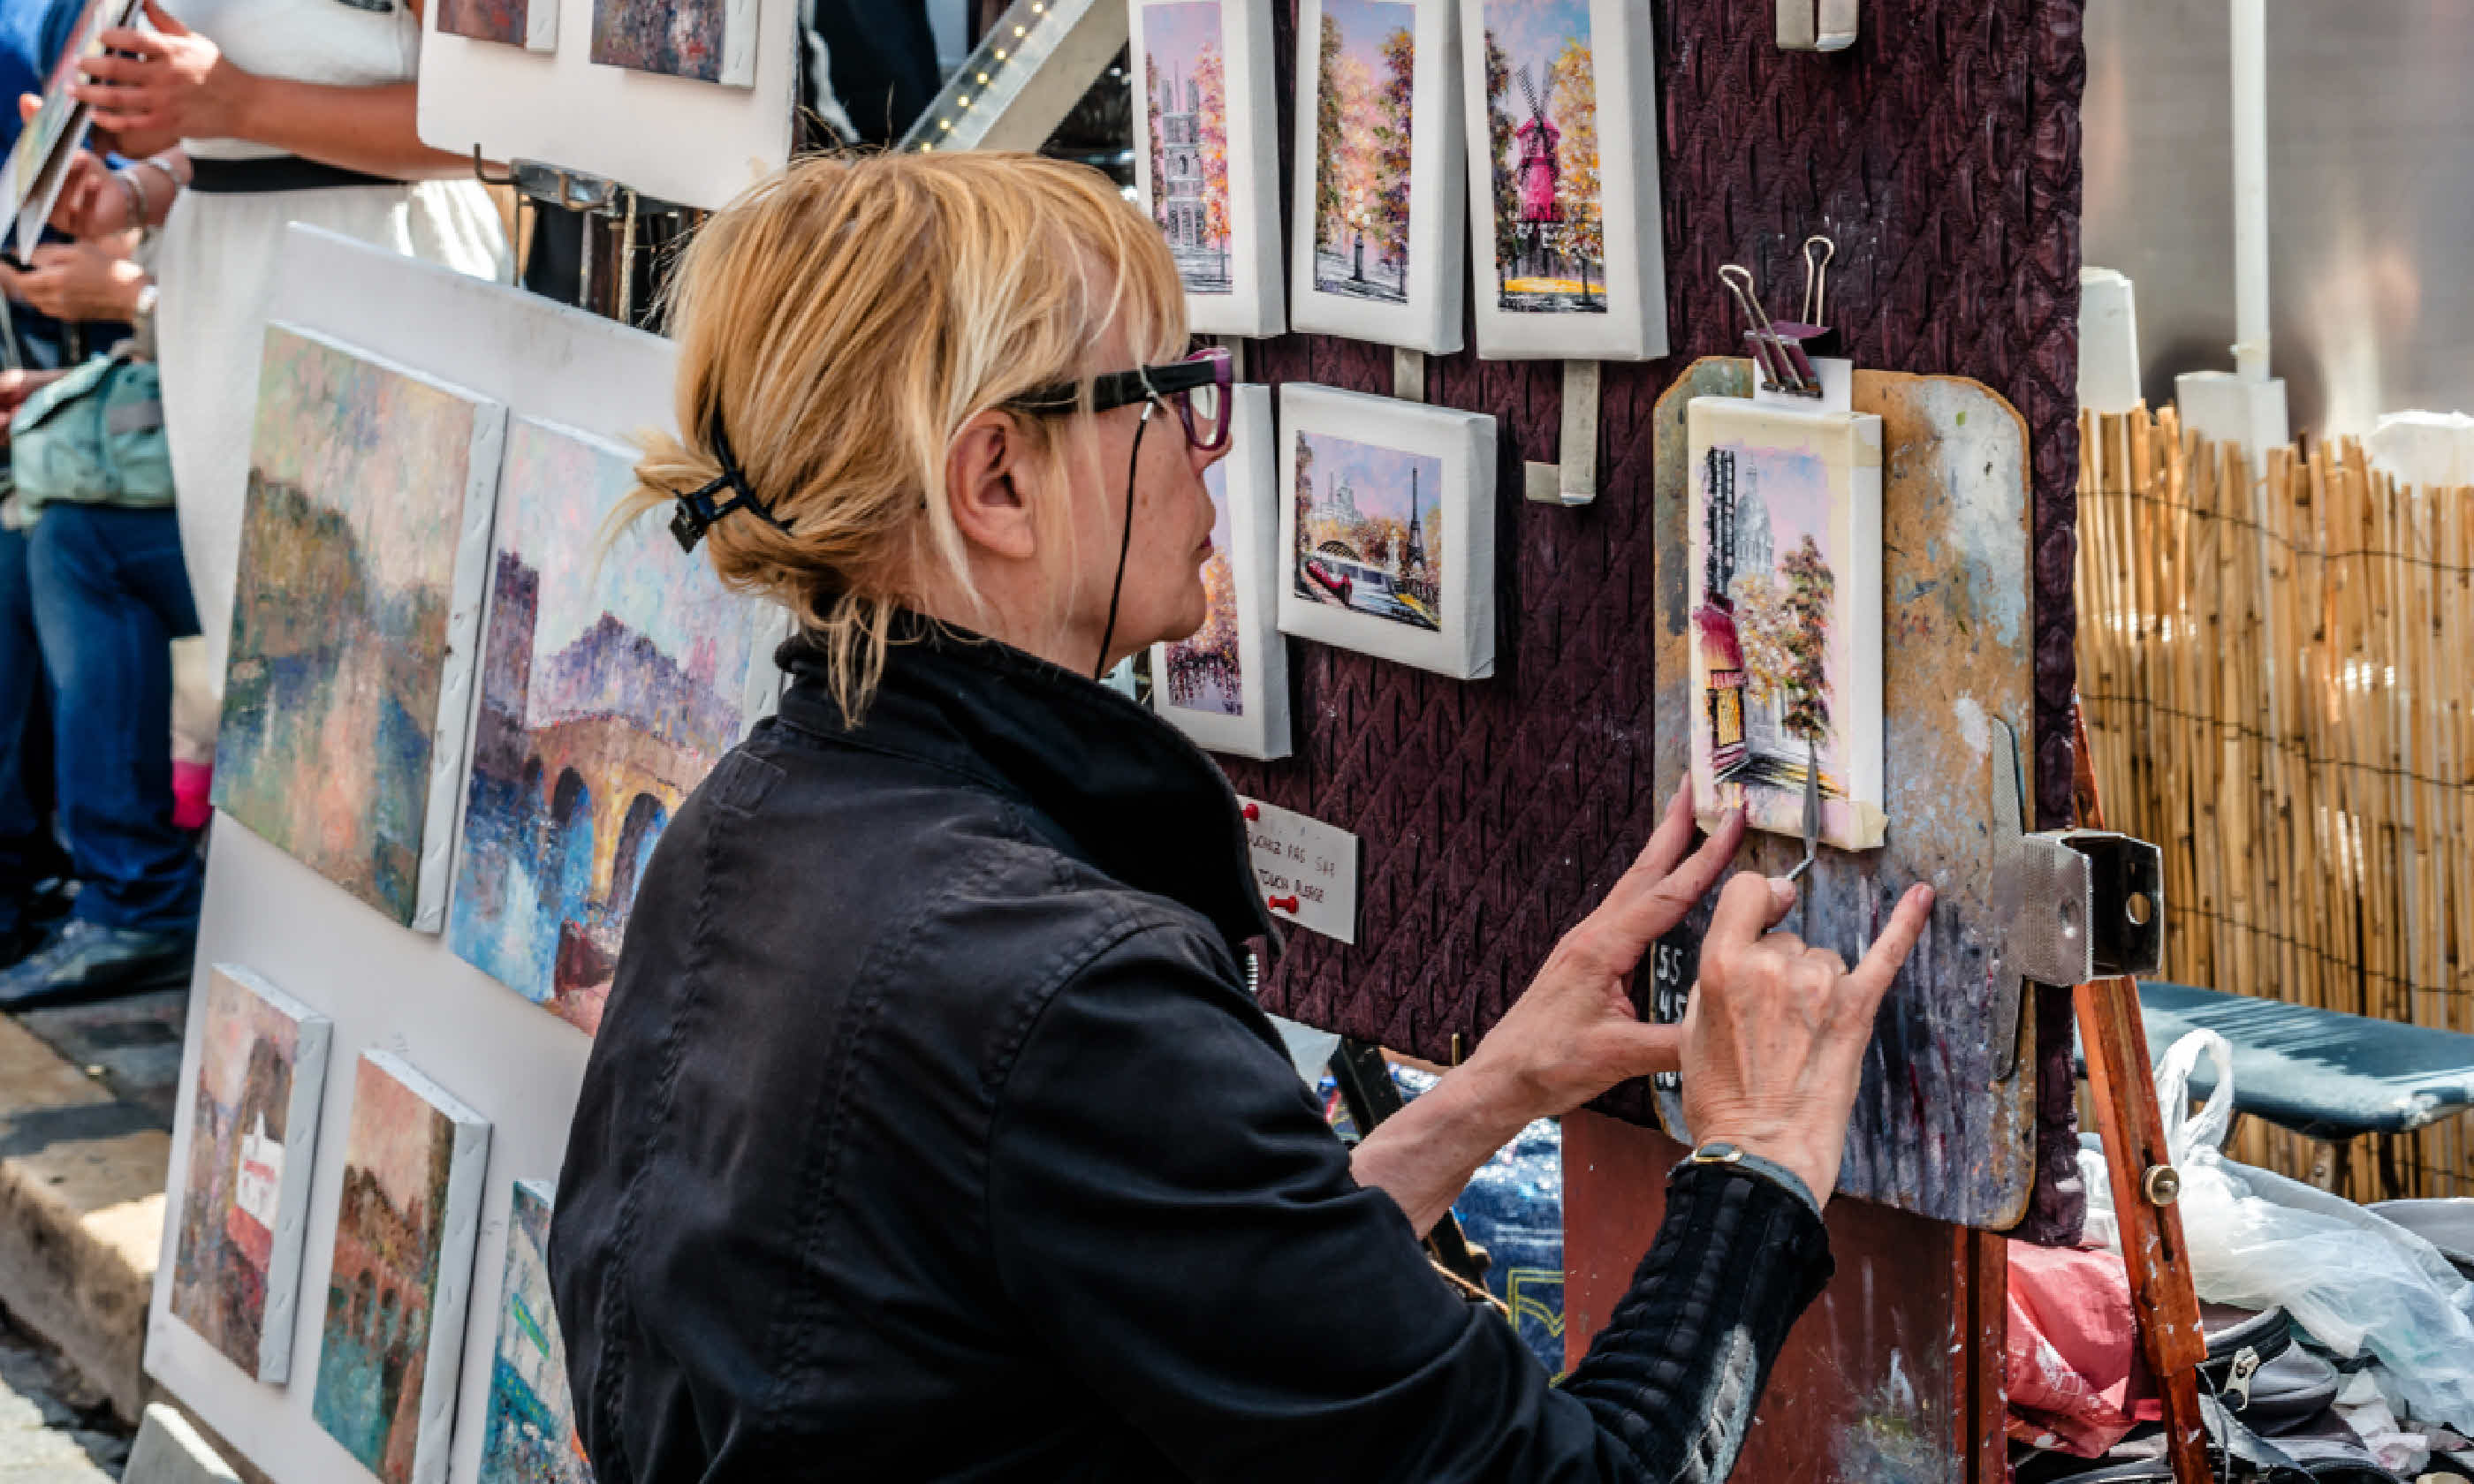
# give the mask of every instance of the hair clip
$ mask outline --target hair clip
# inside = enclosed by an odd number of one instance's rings
[[[737,464],[725,436],[716,424],[713,437],[714,452],[722,471],[718,476],[694,491],[673,492],[676,507],[668,527],[683,551],[692,553],[708,530],[719,519],[739,510],[749,509],[786,535],[791,528],[774,515],[770,507],[756,496]],[[716,504],[712,497],[725,488],[732,491],[732,498]]]

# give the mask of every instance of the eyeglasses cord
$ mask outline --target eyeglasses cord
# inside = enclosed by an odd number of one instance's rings
[[[1106,674],[1108,653],[1118,613],[1124,575],[1129,550],[1131,522],[1136,495],[1135,486],[1141,443],[1159,402],[1155,399],[1146,403],[1129,454],[1126,494],[1126,509],[1121,534],[1121,541],[1106,620],[1093,677],[1096,682]]]

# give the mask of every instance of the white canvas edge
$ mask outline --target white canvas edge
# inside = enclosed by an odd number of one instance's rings
[[[1279,569],[1276,510],[1278,455],[1271,387],[1242,383],[1234,388],[1234,416],[1225,479],[1229,508],[1232,576],[1237,595],[1243,715],[1228,717],[1170,705],[1162,698],[1167,644],[1152,645],[1152,710],[1204,750],[1260,760],[1286,758],[1293,750],[1285,636],[1278,631],[1272,585]]]
[[[536,51],[440,33],[434,6],[423,17],[416,125],[422,142],[460,156],[543,161],[622,183],[655,199],[714,210],[787,163],[790,154],[798,69],[803,60],[796,27],[800,0],[734,0],[751,9],[752,25],[726,19],[723,77],[745,74],[739,83],[716,84],[592,63],[589,45],[594,0],[536,0],[559,8],[556,31],[570,42],[553,51]],[[739,55],[738,38],[744,33],[748,55]]]
[[[538,5],[527,3],[527,33],[524,43],[525,49],[535,53],[553,53],[557,50],[559,24],[559,5],[556,0],[547,0]]]
[[[1484,0],[1462,0],[1464,78],[1473,305],[1478,355],[1484,359],[1657,360],[1668,354],[1655,71],[1637,62],[1652,56],[1654,23],[1646,10],[1624,0],[1590,0],[1593,68],[1598,94],[1602,155],[1601,203],[1605,224],[1608,309],[1603,315],[1541,315],[1506,311],[1495,305],[1494,204],[1485,87]],[[1609,98],[1621,98],[1626,107],[1609,109]]]
[[[744,88],[753,87],[757,77],[758,0],[727,0],[723,23],[723,55],[714,85]]]
[[[1298,45],[1297,112],[1300,137],[1293,197],[1290,328],[1298,332],[1336,334],[1441,355],[1462,350],[1462,294],[1466,277],[1466,188],[1458,26],[1452,0],[1414,0],[1417,13],[1412,88],[1411,198],[1431,203],[1429,209],[1414,211],[1410,228],[1411,282],[1407,302],[1395,305],[1321,293],[1314,288],[1314,233],[1315,153],[1306,137],[1319,109],[1320,46]],[[1323,0],[1298,0],[1298,36],[1320,36]]]
[[[1486,679],[1494,669],[1494,512],[1497,427],[1492,416],[1387,398],[1309,383],[1287,383],[1281,388],[1278,568],[1276,582],[1279,629],[1284,633],[1464,680]],[[1295,496],[1298,435],[1312,432],[1437,457],[1443,465],[1444,555],[1449,571],[1445,627],[1432,634],[1310,602],[1295,593],[1291,563],[1297,539]]]
[[[455,1400],[461,1384],[460,1368],[491,1134],[491,1123],[399,1055],[372,1047],[361,1058],[399,1081],[449,1119],[453,1126],[446,1202],[441,1215],[437,1280],[430,1305],[429,1332],[411,1475],[412,1484],[441,1484],[447,1475]]]
[[[1886,552],[1882,552],[1883,446],[1881,420],[1876,414],[1814,413],[1813,422],[1846,419],[1860,456],[1869,455],[1870,462],[1857,462],[1851,469],[1850,509],[1844,534],[1851,549],[1877,551],[1877,582],[1856,586],[1846,600],[1853,629],[1880,635],[1870,664],[1850,662],[1851,698],[1861,724],[1850,730],[1849,799],[1886,822],[1886,735],[1884,665],[1887,641],[1883,589],[1886,579]],[[1699,433],[1693,416],[1703,402],[1715,417],[1728,418],[1757,408],[1774,415],[1792,411],[1740,397],[1712,395],[1690,398],[1686,409],[1687,450]],[[1702,591],[1700,570],[1707,547],[1700,522],[1687,518],[1686,599],[1687,618]],[[1708,825],[1698,781],[1697,712],[1688,719],[1685,776],[1695,808]],[[1687,661],[1691,692],[1697,696],[1706,686],[1706,672],[1696,634],[1687,633]],[[1699,457],[1687,452],[1687,505],[1697,488]],[[1752,824],[1751,827],[1770,833],[1796,834],[1796,826]],[[1879,850],[1880,842],[1848,845],[1824,838],[1833,849]]]
[[[1285,333],[1286,322],[1276,182],[1279,168],[1269,0],[1220,0],[1229,149],[1227,167],[1231,221],[1231,291],[1225,295],[1184,295],[1191,333],[1268,338]],[[1149,108],[1145,100],[1149,55],[1142,43],[1141,11],[1152,6],[1183,3],[1188,0],[1124,0],[1128,8],[1131,79],[1137,97],[1131,111],[1136,204],[1148,214],[1150,192]]]
[[[286,1108],[285,1177],[280,1186],[266,1281],[256,1382],[272,1386],[286,1385],[314,1169],[326,1068],[331,1041],[332,1020],[240,964],[217,961],[205,967],[209,975],[221,974],[292,1022],[296,1038],[290,1098]],[[187,1168],[184,1157],[181,1184],[166,1185],[168,1215],[161,1261],[168,1272],[177,1266],[181,1229],[177,1202],[185,1199]],[[192,1104],[204,1068],[204,1057],[182,1083]]]

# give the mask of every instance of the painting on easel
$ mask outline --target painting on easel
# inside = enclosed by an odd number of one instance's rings
[[[1700,397],[1690,402],[1690,595],[1693,685],[1690,764],[1696,812],[1710,826],[1723,810],[1741,804],[1753,828],[1800,836],[1807,775],[1818,770],[1822,796],[1821,841],[1847,850],[1878,849],[1884,837],[1880,419],[1866,415],[1782,409],[1733,397]]]

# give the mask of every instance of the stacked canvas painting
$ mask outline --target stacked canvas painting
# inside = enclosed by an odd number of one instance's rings
[[[1456,35],[1448,0],[1301,0],[1299,21],[1292,321],[1298,329],[1342,334],[1439,353],[1460,349],[1463,192]]]
[[[556,49],[558,0],[437,0],[437,28],[442,33],[543,52]]]
[[[263,361],[214,781],[215,802],[239,822],[400,923],[434,928],[440,916],[461,715],[448,713],[449,664],[468,669],[474,605],[504,415],[501,407],[322,338],[276,326],[269,330]]]
[[[1270,0],[1133,0],[1130,15],[1138,97],[1133,115],[1137,192],[1169,243],[1187,292],[1190,326],[1198,333],[1270,336],[1285,328],[1278,227],[1273,190],[1279,174],[1271,72]]]
[[[478,1480],[480,1484],[594,1484],[573,1421],[565,1352],[551,1301],[546,1252],[553,1193],[546,1182],[519,1181],[513,1186],[497,1332]]]
[[[176,1211],[177,1244],[170,1296],[170,1311],[255,1380],[279,1384],[288,1378],[294,1313],[330,1022],[243,968],[215,964],[206,976],[185,1174]]]
[[[1741,805],[1751,827],[1801,837],[1807,777],[1817,768],[1821,782],[1821,840],[1848,850],[1878,848],[1885,838],[1882,696],[1881,437],[1880,418],[1852,412],[1809,412],[1734,397],[1703,396],[1688,403],[1691,505],[1690,603],[1694,698],[1689,760],[1696,811],[1708,826],[1726,809]]]
[[[1206,611],[1201,629],[1183,640],[1152,647],[1153,704],[1159,714],[1207,750],[1260,759],[1286,757],[1291,746],[1286,651],[1274,623],[1274,581],[1277,568],[1276,452],[1271,388],[1241,384],[1233,389],[1230,452],[1205,471],[1204,482],[1215,511],[1210,552],[1201,568]]]
[[[399,1058],[373,1050],[359,1061],[343,1164],[312,1412],[317,1424],[384,1484],[432,1484],[444,1478],[490,1124]]]
[[[1471,247],[1477,268],[1476,322],[1482,356],[1647,359],[1665,353],[1663,285],[1647,12],[1619,0],[1463,0],[1463,63],[1467,94]]]
[[[741,732],[758,617],[754,604],[726,590],[701,555],[682,552],[653,521],[640,521],[602,545],[603,524],[634,480],[629,451],[551,424],[518,418],[506,437],[479,699],[448,941],[458,955],[588,1032],[597,1027],[624,927],[653,846],[669,819]]]

